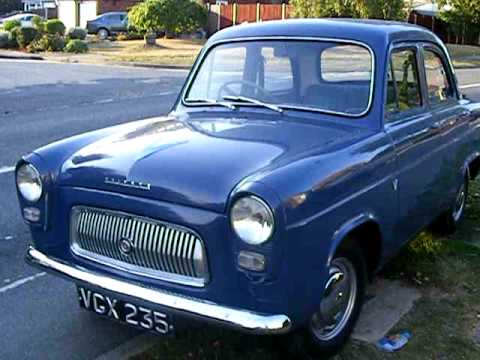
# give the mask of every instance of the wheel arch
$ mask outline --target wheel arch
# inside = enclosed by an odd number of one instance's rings
[[[343,224],[334,234],[332,244],[328,254],[327,266],[329,266],[335,255],[341,248],[348,246],[353,242],[358,245],[364,256],[367,267],[369,279],[377,271],[382,262],[383,248],[383,239],[380,225],[375,216],[371,213],[362,213]]]
[[[468,157],[464,165],[464,171],[468,176],[468,180],[473,180],[479,175],[480,171],[480,152],[475,152]]]

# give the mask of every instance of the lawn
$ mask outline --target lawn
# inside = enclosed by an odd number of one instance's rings
[[[45,53],[40,54],[50,60],[66,62],[103,63],[120,63],[124,64],[129,63],[135,63],[164,65],[191,66],[202,47],[205,41],[201,40],[171,39],[157,39],[158,47],[144,47],[144,40],[118,41],[98,41],[92,35],[89,39],[89,54]],[[448,45],[449,50],[455,67],[480,67],[480,46]]]
[[[193,63],[196,57],[203,45],[204,41],[200,40],[162,39],[157,40],[158,47],[144,47],[144,40],[118,41],[97,41],[95,37],[89,37],[89,53],[85,54],[47,53],[42,53],[47,59],[52,60],[70,62],[101,63],[134,63],[189,66]]]
[[[480,283],[479,279],[480,267],[480,181],[471,185],[469,203],[465,221],[457,233],[448,237],[440,237],[428,232],[423,233],[401,252],[380,276],[393,279],[399,279],[421,291],[422,297],[408,314],[404,316],[392,331],[410,330],[413,336],[407,346],[397,353],[393,354],[381,353],[375,346],[351,340],[341,353],[334,357],[335,360],[364,360],[387,359],[409,360],[418,359],[480,359],[480,343],[474,343],[474,334],[480,330]],[[158,344],[144,353],[134,357],[135,360],[166,359],[219,359],[224,360],[255,359],[271,359],[290,358],[276,339],[254,337],[216,328],[204,327],[196,327],[179,333],[176,338],[159,339]]]

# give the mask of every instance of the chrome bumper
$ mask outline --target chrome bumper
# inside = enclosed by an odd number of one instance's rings
[[[37,266],[75,282],[80,282],[109,291],[159,305],[186,316],[198,317],[204,320],[211,321],[240,330],[256,334],[280,334],[288,332],[291,327],[291,321],[287,315],[266,315],[245,310],[232,308],[198,299],[183,296],[150,288],[102,275],[78,266],[67,264],[49,257],[31,246],[27,252],[26,261],[31,264]]]

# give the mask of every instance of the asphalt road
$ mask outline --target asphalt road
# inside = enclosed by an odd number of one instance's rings
[[[141,332],[92,315],[79,309],[74,287],[71,283],[46,274],[25,264],[23,257],[29,242],[28,231],[21,218],[15,194],[13,173],[11,168],[22,155],[44,144],[82,132],[132,120],[164,114],[169,110],[186,76],[186,72],[178,71],[68,64],[4,61],[0,61],[0,273],[0,359],[94,359],[139,336]],[[462,91],[480,102],[480,70],[464,70],[458,72],[460,83],[469,86]]]
[[[45,275],[24,263],[23,257],[29,242],[28,231],[21,218],[15,193],[13,172],[9,169],[22,155],[44,144],[76,134],[132,120],[165,114],[169,111],[188,72],[136,68],[5,61],[0,61],[0,296],[0,359],[92,359],[110,351],[141,333],[135,330],[97,317],[79,309],[74,286],[70,283],[49,275]]]

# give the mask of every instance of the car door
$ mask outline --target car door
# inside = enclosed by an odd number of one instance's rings
[[[434,191],[436,179],[436,173],[441,161],[435,154],[435,131],[432,127],[433,117],[425,100],[422,72],[418,46],[410,44],[399,44],[392,49],[389,56],[389,69],[387,77],[385,119],[385,130],[390,136],[395,149],[397,160],[397,173],[393,185],[398,195],[398,220],[395,228],[399,246],[405,241],[409,239],[428,223],[437,201]]]
[[[114,32],[121,31],[123,28],[123,24],[122,19],[120,14],[113,14],[109,16],[109,24],[110,30]]]
[[[468,145],[463,140],[468,128],[468,119],[470,114],[461,102],[448,61],[443,51],[437,46],[433,44],[423,44],[422,49],[422,54],[425,73],[426,97],[434,119],[432,126],[436,134],[437,143],[436,147],[443,161],[438,169],[438,180],[436,184],[435,192],[441,194],[439,207],[445,209],[452,204],[458,190],[463,183],[463,166],[468,154]]]

